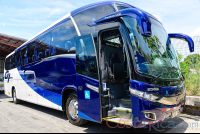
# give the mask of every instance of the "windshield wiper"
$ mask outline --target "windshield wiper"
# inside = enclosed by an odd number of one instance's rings
[[[182,69],[180,69],[177,67],[173,67],[175,66],[171,67],[168,68],[171,68],[179,70],[183,78],[183,81],[185,81],[185,78],[181,70]]]
[[[167,73],[179,74],[178,75],[180,74],[172,71],[166,71],[164,72],[163,72],[158,76],[150,81],[153,82],[154,82],[164,74]]]

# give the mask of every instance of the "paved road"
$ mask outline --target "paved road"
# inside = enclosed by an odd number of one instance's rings
[[[125,133],[125,132],[129,133],[133,132],[133,129],[127,129],[117,128],[113,129],[108,127],[105,122],[101,124],[90,122],[84,126],[80,127],[75,126],[69,123],[69,121],[63,116],[62,112],[40,106],[25,102],[22,102],[22,104],[18,105],[13,104],[12,99],[7,97],[3,94],[0,94],[0,133],[11,133],[15,132],[22,133],[29,133],[38,132],[42,133],[46,132],[51,133],[81,133],[94,133],[98,132],[107,133]],[[148,133],[163,132],[167,133],[176,132],[178,133],[183,132],[200,132],[200,117],[196,116],[183,115],[179,115],[179,116],[173,119],[167,120],[163,123],[156,126],[151,127],[144,129],[134,129],[135,132],[144,133]],[[117,125],[113,123],[109,125],[113,127]]]

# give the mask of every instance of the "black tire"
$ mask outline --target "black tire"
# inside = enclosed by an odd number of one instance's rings
[[[81,126],[87,123],[89,121],[80,118],[78,117],[76,119],[75,119],[71,116],[69,112],[69,107],[71,106],[69,106],[72,100],[73,101],[77,101],[77,97],[76,93],[71,93],[66,101],[66,106],[65,104],[66,108],[66,113],[68,120],[69,118],[70,123],[77,126]],[[78,113],[77,115],[78,116]]]
[[[16,104],[20,104],[21,101],[17,99],[16,92],[15,88],[13,91],[13,103]]]

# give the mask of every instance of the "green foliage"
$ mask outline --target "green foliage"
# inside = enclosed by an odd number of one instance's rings
[[[191,91],[191,95],[197,95],[199,92],[199,90],[193,89]]]
[[[183,58],[183,56],[182,55],[178,53],[178,50],[177,52],[179,61],[181,62]]]
[[[187,76],[189,72],[190,66],[186,64],[188,63],[185,62],[181,62],[180,64],[181,70],[184,76],[186,77]]]
[[[188,63],[186,64],[189,64],[191,68],[192,69],[193,69],[197,66],[199,66],[200,56],[199,54],[192,54],[194,55],[190,55],[185,58],[184,61]]]
[[[183,62],[180,63],[181,70],[185,78],[186,78],[185,83],[186,89],[190,96],[191,95],[198,95],[200,90],[200,65],[199,67],[200,61],[200,55],[198,54],[192,54],[194,55],[190,55],[185,58]],[[178,54],[179,61],[181,61],[182,55]],[[188,71],[190,70],[191,72]]]

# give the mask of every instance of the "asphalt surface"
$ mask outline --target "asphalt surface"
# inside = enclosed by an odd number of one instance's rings
[[[161,124],[157,124],[157,125],[146,128],[139,129],[125,128],[109,128],[105,121],[103,124],[99,124],[92,122],[88,122],[86,125],[79,127],[73,125],[68,121],[66,117],[64,117],[62,112],[48,108],[40,106],[26,102],[22,102],[22,103],[17,105],[13,104],[12,98],[9,98],[3,94],[0,94],[0,133],[57,133],[95,133],[99,132],[104,133],[131,133],[135,132],[142,133],[154,133],[159,132],[170,133],[174,132],[175,133],[182,133],[187,132],[200,133],[200,116],[193,116],[182,114],[172,119],[167,120]],[[117,127],[117,124],[113,123],[109,123],[110,127]],[[118,127],[124,127],[122,124]]]

